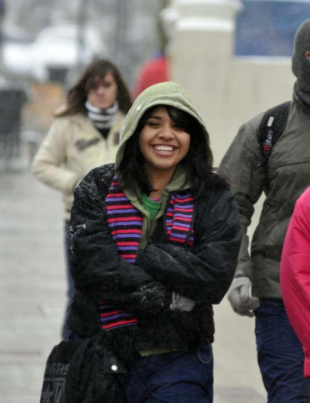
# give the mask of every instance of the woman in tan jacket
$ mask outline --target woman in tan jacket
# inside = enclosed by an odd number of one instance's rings
[[[68,255],[69,241],[69,222],[74,189],[84,176],[93,168],[107,163],[114,162],[119,140],[119,134],[122,123],[127,112],[131,106],[131,97],[128,89],[118,69],[110,62],[106,60],[98,60],[91,63],[86,69],[74,87],[68,92],[66,105],[55,113],[55,118],[46,137],[35,156],[32,166],[32,171],[36,178],[47,185],[61,192],[63,196],[65,224],[65,245],[68,285],[68,309],[75,291],[70,272]],[[68,336],[68,330],[64,323],[62,334],[64,341]]]

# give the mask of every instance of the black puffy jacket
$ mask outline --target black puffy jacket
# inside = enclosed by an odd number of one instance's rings
[[[135,264],[131,264],[120,258],[106,222],[105,201],[114,172],[114,165],[110,164],[92,170],[76,189],[71,221],[71,266],[77,292],[73,302],[69,320],[69,324],[74,331],[84,337],[93,335],[102,329],[99,321],[98,302],[103,299],[126,309],[136,315],[139,320],[135,337],[135,348],[139,351],[155,348],[189,349],[213,342],[214,326],[212,304],[219,304],[229,287],[234,276],[241,239],[241,233],[237,208],[230,191],[216,186],[194,200],[194,244],[189,249],[167,243],[164,217],[160,217],[150,242],[144,250],[140,251]],[[197,302],[191,312],[170,311],[171,291],[177,292]],[[112,332],[121,334],[120,328]],[[127,329],[123,332],[129,334],[131,330]],[[120,343],[127,344],[124,338]]]

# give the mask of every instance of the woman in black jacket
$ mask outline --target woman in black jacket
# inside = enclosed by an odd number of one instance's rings
[[[213,400],[213,361],[211,345],[213,341],[214,329],[212,304],[219,304],[229,287],[234,275],[241,238],[237,208],[226,182],[213,171],[209,137],[204,123],[181,86],[172,82],[153,85],[138,97],[129,112],[122,128],[120,145],[115,164],[104,165],[91,171],[76,189],[71,221],[71,253],[72,273],[77,291],[72,307],[70,321],[73,336],[85,338],[100,334],[105,347],[124,363],[128,373],[121,387],[123,394],[119,401],[137,402],[208,403]],[[119,361],[111,359],[111,371],[118,371]]]

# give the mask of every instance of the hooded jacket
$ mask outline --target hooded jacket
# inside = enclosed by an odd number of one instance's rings
[[[310,378],[310,340],[309,336],[310,332],[310,238],[310,188],[308,188],[298,200],[296,204],[292,218],[289,225],[284,244],[282,256],[280,276],[284,303],[289,317],[290,322],[302,344],[305,355],[304,369],[304,373],[307,378]]]
[[[295,38],[294,54],[292,60],[292,69],[297,78],[294,86],[293,99],[291,103],[285,129],[281,136],[273,148],[268,161],[268,190],[264,190],[262,186],[265,174],[261,164],[261,150],[258,140],[258,133],[263,114],[259,115],[242,125],[220,164],[219,173],[225,176],[232,185],[232,191],[237,201],[239,212],[244,233],[235,277],[245,276],[250,278],[253,286],[252,294],[262,300],[282,300],[279,277],[281,254],[286,231],[297,199],[310,184],[310,154],[309,150],[310,138],[310,62],[306,58],[304,52],[310,49],[310,18],[300,26]],[[254,212],[254,206],[264,192],[266,197],[260,217],[252,239],[250,256],[248,249],[249,239],[246,233]]]
[[[143,216],[143,234],[140,245],[140,251],[135,264],[131,264],[120,258],[115,244],[110,234],[106,219],[105,201],[115,170],[115,166],[111,164],[97,168],[90,172],[76,189],[71,222],[72,239],[71,244],[72,254],[71,265],[77,293],[73,302],[69,323],[72,329],[83,337],[95,334],[101,330],[98,312],[98,302],[103,299],[119,306],[136,315],[139,321],[136,331],[135,348],[140,351],[156,348],[181,349],[193,348],[213,342],[214,329],[212,305],[220,302],[228,289],[234,274],[241,237],[238,214],[235,203],[230,191],[224,186],[214,185],[194,199],[194,244],[187,248],[167,243],[164,213],[168,198],[176,189],[180,190],[182,171],[177,168],[171,181],[164,191],[161,211],[157,215],[151,227],[149,217],[138,198],[133,196],[128,189],[124,189],[127,196]],[[121,143],[116,157],[116,170],[122,159],[126,143],[134,132],[139,121],[147,109],[155,105],[170,105],[183,110],[193,116],[201,125],[208,141],[208,135],[203,122],[182,87],[172,82],[153,85],[143,92],[137,99],[125,119],[121,134]],[[191,312],[172,311],[170,307],[172,290],[195,301],[196,305]],[[122,335],[120,343],[126,346],[126,335],[130,330],[115,329],[113,339],[117,333]]]
[[[309,151],[310,137],[310,109],[299,100],[298,95],[294,92],[294,99],[291,103],[285,129],[283,133],[273,148],[268,163],[268,180],[269,188],[265,191],[262,186],[264,176],[264,172],[260,165],[262,160],[260,146],[258,140],[258,132],[263,113],[241,126],[238,133],[221,162],[219,169],[219,173],[227,177],[232,186],[232,190],[237,202],[244,234],[235,277],[245,276],[251,278],[253,295],[262,300],[282,300],[279,277],[281,254],[286,231],[296,200],[310,184],[310,155]],[[252,239],[250,255],[248,250],[249,240],[247,233],[254,211],[254,206],[264,192],[266,197],[260,217]]]

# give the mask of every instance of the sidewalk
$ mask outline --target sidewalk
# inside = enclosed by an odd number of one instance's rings
[[[61,195],[37,182],[25,168],[25,163],[20,172],[0,172],[0,335],[0,403],[39,403],[39,398],[45,362],[52,347],[59,342],[60,330],[66,298],[65,294],[66,288],[63,249],[62,214]],[[217,326],[216,341],[214,348],[215,362],[215,396],[214,403],[265,403],[264,393],[256,363],[253,328],[254,324],[251,320],[237,317],[232,311],[226,300],[216,309],[216,322]]]
[[[0,173],[0,262],[0,403],[38,403],[45,360],[53,345],[58,342],[65,300],[65,286],[62,241],[61,203],[59,195],[35,181],[30,174],[6,173]]]

